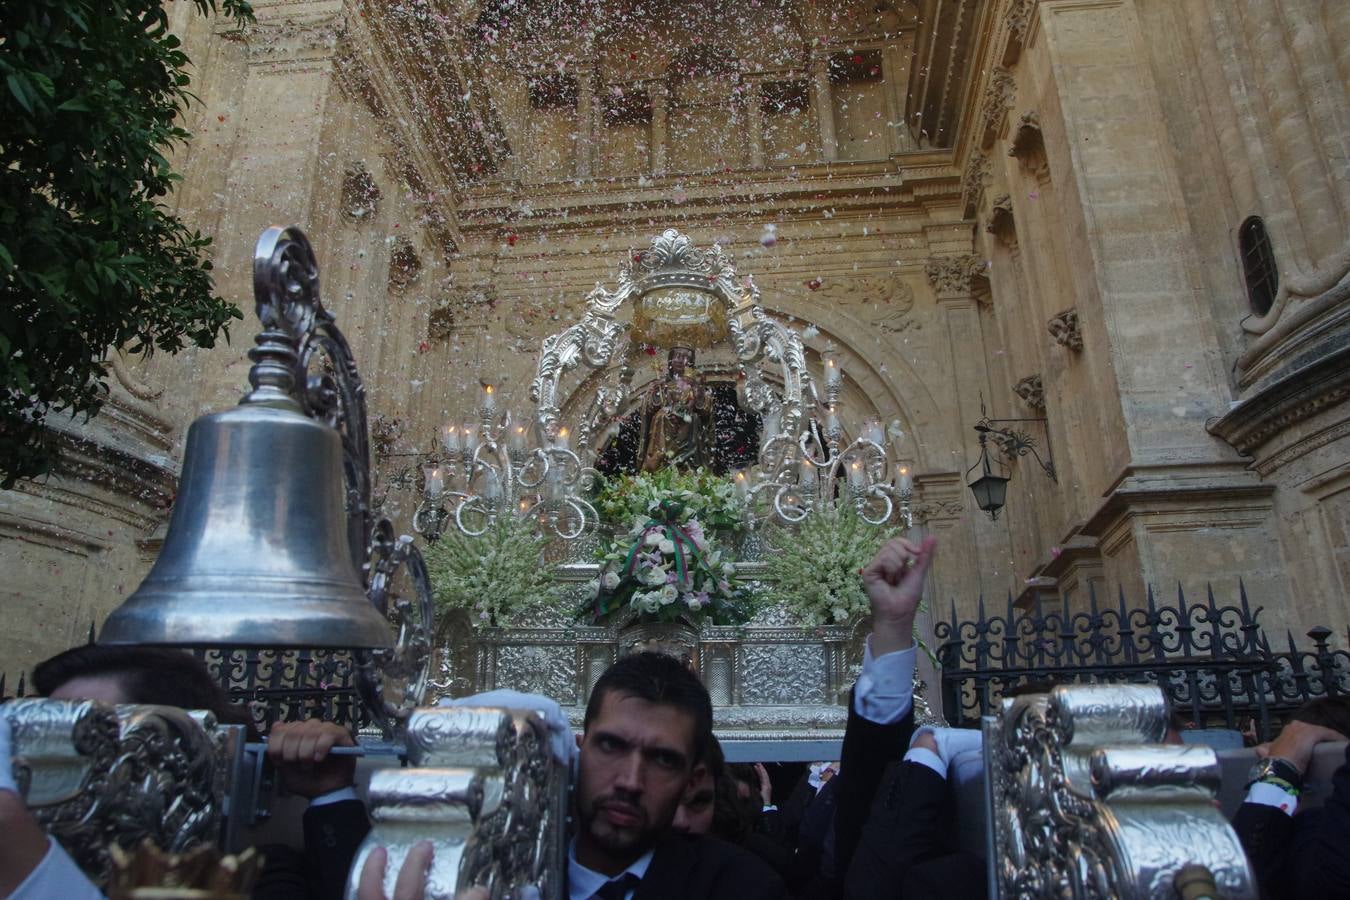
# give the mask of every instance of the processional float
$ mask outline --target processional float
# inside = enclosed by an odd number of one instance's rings
[[[179,496],[160,557],[140,588],[107,619],[100,642],[206,647],[345,648],[357,653],[362,695],[374,718],[403,746],[407,767],[376,770],[367,789],[374,829],[356,858],[355,873],[375,845],[389,847],[386,892],[413,843],[429,837],[437,846],[425,896],[449,899],[468,885],[488,885],[493,897],[563,897],[567,772],[549,752],[546,727],[534,712],[474,707],[424,707],[432,622],[429,584],[416,547],[370,513],[370,473],[363,389],[347,344],[319,299],[317,266],[308,241],[297,228],[268,228],[254,252],[254,287],[263,330],[251,352],[250,391],[236,409],[198,419],[189,432]],[[1011,700],[984,722],[986,810],[992,897],[1169,897],[1217,887],[1223,897],[1255,897],[1253,881],[1232,831],[1213,809],[1217,767],[1211,750],[1160,746],[1166,710],[1158,687],[1086,687]],[[248,763],[239,726],[221,726],[209,713],[85,702],[22,700],[0,707],[13,726],[16,777],[30,808],[93,879],[105,885],[121,859],[143,839],[173,854],[216,843],[237,850],[256,768]],[[605,318],[606,299],[573,331],[544,348],[549,374],[535,382],[544,430],[558,427],[555,374],[582,359],[593,365],[611,352],[622,328]],[[727,324],[742,354],[766,352],[783,359],[785,380],[800,372],[800,346],[753,303]],[[799,442],[800,384],[783,395],[750,382],[745,391],[761,414],[783,417],[765,445]],[[648,256],[647,291],[655,296],[642,315],[675,324],[701,298],[677,295],[704,286],[663,282],[659,258]],[[742,298],[752,286],[712,282]],[[228,890],[192,894],[179,884],[180,896],[232,896]],[[674,232],[666,232],[670,251],[684,252]],[[594,402],[614,404],[618,396],[600,393]],[[766,486],[784,470],[771,464]]]

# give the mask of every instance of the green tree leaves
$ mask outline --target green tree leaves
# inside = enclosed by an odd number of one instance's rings
[[[210,348],[240,311],[215,294],[206,252],[211,240],[181,221],[161,202],[176,180],[165,154],[191,137],[178,123],[190,99],[185,57],[160,0],[6,0],[0,7],[0,158],[0,486],[50,471],[56,457],[55,440],[47,425],[51,415],[96,414],[108,393],[104,364],[110,348],[126,347],[130,352],[177,351],[188,343]],[[201,14],[221,13],[241,24],[253,18],[247,0],[190,0]]]

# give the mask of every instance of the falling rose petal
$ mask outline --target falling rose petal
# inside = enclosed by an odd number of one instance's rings
[[[812,291],[818,290],[822,285],[822,279],[816,277],[805,282],[805,285]]]
[[[1057,546],[1050,547],[1050,554],[1052,558],[1057,559],[1061,556],[1063,552],[1061,548]]]

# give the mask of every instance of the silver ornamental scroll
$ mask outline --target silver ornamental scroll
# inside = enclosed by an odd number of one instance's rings
[[[158,706],[105,704],[92,701],[17,699],[0,708],[11,724],[15,777],[28,808],[94,882],[104,884],[111,870],[110,847],[115,844],[130,850],[147,838],[165,852],[178,853],[197,845],[214,843],[218,834],[227,761],[227,729],[218,727],[213,714]]]
[[[1216,805],[1220,771],[1215,751],[1208,747],[1163,745],[1168,711],[1160,688],[1134,685],[1074,685],[1056,687],[1052,692],[1004,700],[1000,714],[983,719],[991,851],[991,897],[1010,898],[1068,897],[1085,900],[1174,898],[1174,879],[1185,866],[1201,866],[1211,874],[1224,900],[1256,900],[1259,893],[1237,836]]]

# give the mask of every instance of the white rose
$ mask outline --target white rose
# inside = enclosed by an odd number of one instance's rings
[[[641,608],[644,613],[654,614],[658,612],[661,606],[660,598],[653,594],[646,594],[641,602]]]
[[[698,611],[702,605],[700,600],[695,594],[688,594],[684,597],[684,601],[687,607],[692,611]]]
[[[603,584],[606,589],[611,590],[616,589],[621,580],[617,573],[610,571],[612,572],[606,572],[603,577]]]
[[[667,539],[663,539],[658,542],[657,546],[660,551],[665,554],[674,554],[675,546],[673,542]]]
[[[728,562],[721,565],[721,573],[727,576],[731,576],[735,574],[735,567],[734,563]]]
[[[678,589],[672,584],[667,584],[659,591],[660,605],[668,605],[678,598]]]
[[[665,569],[659,566],[647,570],[642,579],[648,585],[652,586],[665,584],[667,577],[667,573]]]
[[[663,537],[659,531],[651,531],[645,536],[644,543],[649,546],[658,546],[663,541]]]
[[[600,588],[600,579],[593,579],[585,584],[585,590],[592,596],[598,595]]]

